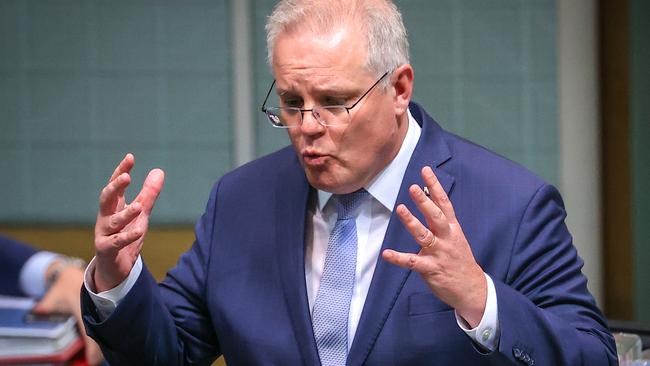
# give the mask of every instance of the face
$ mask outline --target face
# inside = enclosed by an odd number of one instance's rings
[[[407,120],[403,103],[398,101],[394,87],[385,88],[380,84],[350,111],[351,123],[341,126],[321,126],[309,111],[304,113],[302,126],[288,129],[289,136],[311,185],[321,190],[340,194],[353,192],[367,185],[395,156],[399,150],[407,129]],[[370,72],[365,68],[366,48],[365,42],[357,36],[360,32],[345,26],[326,34],[317,34],[307,31],[298,31],[280,34],[276,40],[273,56],[273,70],[276,81],[276,90],[283,105],[310,109],[317,105],[351,105],[381,76]]]

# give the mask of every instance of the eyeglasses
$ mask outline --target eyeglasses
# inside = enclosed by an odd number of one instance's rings
[[[313,116],[319,124],[326,126],[347,125],[350,121],[350,111],[366,96],[390,73],[387,71],[361,96],[350,106],[339,105],[319,106],[315,106],[310,109],[303,109],[295,107],[266,107],[266,103],[275,84],[275,79],[269,90],[261,107],[262,112],[266,114],[268,120],[273,127],[280,128],[292,128],[300,126],[303,120],[303,116],[305,112],[311,112]]]

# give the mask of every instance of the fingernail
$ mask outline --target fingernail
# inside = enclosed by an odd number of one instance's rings
[[[397,209],[398,210],[398,214],[403,217],[407,217],[408,213],[408,210],[404,204],[400,204]]]
[[[421,187],[417,185],[414,184],[409,188],[411,193],[416,195],[420,195],[422,191]]]

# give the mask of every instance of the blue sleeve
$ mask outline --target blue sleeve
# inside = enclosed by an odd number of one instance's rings
[[[566,215],[560,195],[555,188],[547,185],[540,188],[531,200],[521,220],[511,256],[506,282],[494,281],[497,293],[499,321],[501,332],[499,352],[517,363],[544,365],[616,365],[617,361],[614,341],[608,330],[604,317],[597,307],[587,288],[587,279],[581,272],[583,262],[578,255],[564,221]]]
[[[205,302],[205,280],[216,210],[216,187],[212,192],[206,211],[196,226],[196,239],[190,250],[182,255],[175,268],[169,271],[164,281],[159,286],[148,270],[144,267],[133,287],[107,319],[101,320],[93,303],[85,288],[82,288],[82,314],[87,333],[99,343],[106,358],[111,365],[210,365],[220,354],[219,345]]]
[[[0,294],[10,296],[26,296],[19,287],[19,278],[22,267],[29,258],[37,252],[35,248],[3,236],[0,236]]]

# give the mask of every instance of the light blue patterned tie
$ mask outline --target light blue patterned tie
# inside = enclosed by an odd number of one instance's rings
[[[337,208],[337,220],[329,238],[324,268],[312,315],[313,329],[322,366],[340,366],[346,364],[348,349],[348,321],[350,304],[355,281],[356,260],[357,254],[357,237],[355,217],[357,209],[362,202],[364,197],[369,194],[363,189],[349,194],[332,196]]]

